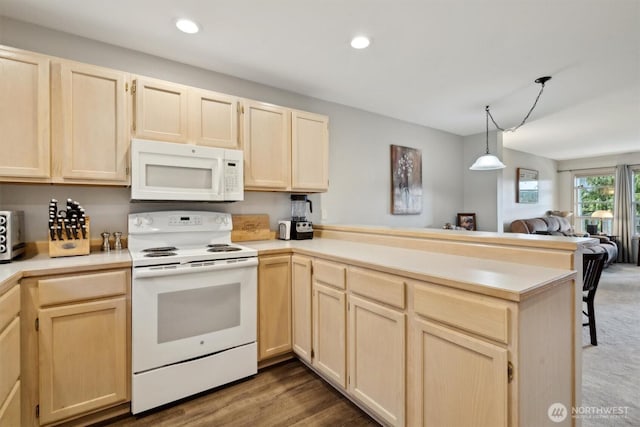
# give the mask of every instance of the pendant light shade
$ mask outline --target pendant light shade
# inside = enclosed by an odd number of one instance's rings
[[[500,159],[492,154],[486,154],[479,157],[470,168],[470,170],[493,170],[502,169],[506,167],[506,165],[502,163]]]
[[[489,141],[488,137],[489,129],[489,119],[491,116],[491,119],[496,128],[504,132],[514,132],[520,127],[524,125],[536,106],[539,99],[543,92],[545,83],[552,78],[549,76],[544,76],[535,80],[535,83],[540,84],[541,86],[540,90],[531,108],[519,125],[508,129],[504,129],[499,126],[491,114],[488,105],[485,107],[486,121],[486,149],[485,154],[479,157],[469,169],[472,170],[495,170],[502,169],[506,167],[499,158],[489,153]]]

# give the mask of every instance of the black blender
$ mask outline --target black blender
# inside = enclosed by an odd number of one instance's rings
[[[308,199],[307,195],[297,195],[291,194],[291,219],[290,238],[293,240],[298,240],[313,239],[313,233],[312,222],[308,220],[308,213],[312,213],[312,202]]]

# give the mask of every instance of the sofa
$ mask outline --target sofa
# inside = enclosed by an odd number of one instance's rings
[[[558,216],[547,216],[543,217],[526,219],[518,219],[511,222],[510,231],[516,233],[574,237],[587,237],[599,239],[601,243],[585,248],[585,252],[589,252],[598,253],[603,252],[607,253],[605,266],[609,265],[617,259],[618,251],[617,245],[605,236],[574,233],[572,226],[567,218]]]

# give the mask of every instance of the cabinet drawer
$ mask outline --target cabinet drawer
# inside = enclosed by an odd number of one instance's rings
[[[0,296],[0,332],[17,316],[20,310],[20,288],[17,284],[7,292]]]
[[[0,402],[0,426],[21,426],[20,399],[20,381],[15,383],[9,395],[4,403]]]
[[[0,405],[4,402],[16,382],[19,378],[20,372],[20,320],[17,316],[13,321],[0,335]]]
[[[128,274],[128,270],[120,270],[97,273],[40,280],[38,282],[40,302],[41,306],[70,302],[111,296],[125,294],[127,290]]]
[[[489,300],[480,295],[473,295],[466,292],[450,289],[444,289],[437,285],[423,284],[416,284],[414,294],[414,309],[416,313],[422,316],[439,321],[502,343],[508,344],[509,328],[509,308],[506,304],[502,304],[498,301]]]
[[[403,309],[405,306],[405,285],[404,281],[401,277],[359,268],[354,267],[350,267],[348,271],[348,278],[349,288],[351,292]]]
[[[313,280],[331,286],[341,289],[346,289],[345,278],[346,267],[341,264],[315,259],[313,262]]]

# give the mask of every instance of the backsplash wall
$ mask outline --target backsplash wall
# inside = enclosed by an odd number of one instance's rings
[[[115,232],[120,231],[127,235],[127,214],[132,213],[165,210],[201,210],[242,214],[264,213],[270,216],[270,228],[275,231],[278,219],[286,219],[290,217],[290,204],[289,193],[245,192],[245,200],[241,202],[225,203],[141,202],[130,202],[130,189],[121,187],[107,187],[25,184],[0,184],[0,210],[25,210],[25,241],[47,241],[48,202],[52,198],[56,198],[62,207],[67,197],[76,200],[83,206],[91,220],[91,237],[97,239],[103,231]],[[315,207],[320,205],[319,195],[310,195]],[[311,219],[315,222],[319,222],[319,210],[315,209]]]

